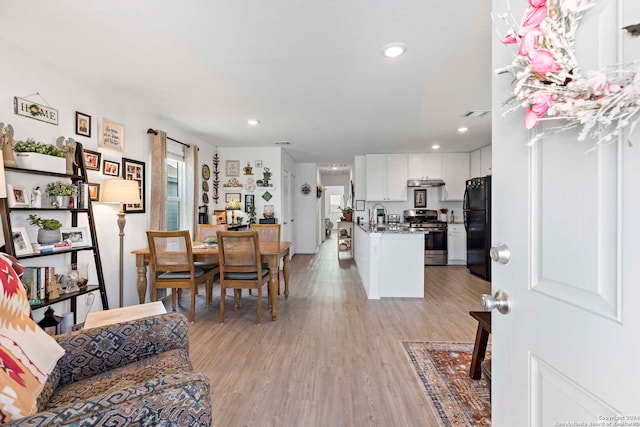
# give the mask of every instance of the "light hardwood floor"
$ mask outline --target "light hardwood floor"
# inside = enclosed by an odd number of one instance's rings
[[[317,255],[297,255],[291,260],[290,297],[278,296],[278,320],[272,323],[268,314],[266,295],[263,299],[263,324],[255,325],[257,297],[243,294],[243,308],[233,311],[232,297],[228,295],[225,323],[219,325],[219,287],[214,287],[214,307],[205,309],[203,290],[199,295],[195,322],[190,327],[190,353],[194,368],[210,378],[215,426],[438,426],[437,422],[414,374],[402,346],[402,340],[474,342],[476,324],[467,312],[479,309],[478,296],[491,290],[488,283],[469,274],[465,266],[445,267],[429,267],[425,269],[425,298],[367,300],[353,260],[337,261],[335,237],[326,241]],[[186,303],[179,311],[186,313],[189,307]],[[402,280],[402,272],[398,272],[398,281]],[[189,301],[186,292],[182,300]]]

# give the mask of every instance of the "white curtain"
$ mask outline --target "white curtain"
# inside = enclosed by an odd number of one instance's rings
[[[184,203],[181,204],[182,207],[181,218],[184,218],[184,226],[188,228],[191,234],[192,238],[195,237],[195,231],[197,227],[197,209],[198,203],[197,199],[198,191],[198,182],[196,174],[198,162],[198,147],[192,144],[185,149],[184,163],[185,161],[185,189],[186,193],[184,199]]]

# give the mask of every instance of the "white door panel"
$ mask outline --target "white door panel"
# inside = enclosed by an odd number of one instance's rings
[[[495,75],[493,79],[492,175],[493,243],[506,242],[512,250],[509,264],[493,264],[493,292],[504,289],[511,297],[511,312],[506,315],[492,313],[492,409],[494,426],[552,426],[560,423],[598,421],[600,417],[620,415],[640,416],[640,367],[637,361],[640,350],[640,312],[637,308],[640,296],[640,131],[635,131],[633,148],[622,140],[591,151],[593,140],[577,141],[578,130],[547,137],[532,147],[526,145],[531,136],[523,127],[524,111],[513,112],[504,119],[498,112],[512,90],[510,77]],[[633,38],[619,28],[640,22],[640,3],[636,0],[600,0],[596,7],[586,13],[578,32],[576,50],[582,73],[620,62],[630,62],[640,58],[640,38]],[[497,34],[493,41],[493,68],[503,67],[511,61],[512,50],[501,45]],[[516,17],[521,17],[528,2],[511,3]],[[493,0],[494,11],[506,11],[505,0]]]

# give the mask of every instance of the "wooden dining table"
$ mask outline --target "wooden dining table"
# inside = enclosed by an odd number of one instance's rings
[[[284,297],[288,299],[289,291],[290,259],[290,250],[292,242],[283,241],[279,242],[264,242],[260,241],[260,253],[263,263],[267,264],[270,270],[269,290],[270,306],[270,312],[272,320],[276,320],[277,316],[277,308],[276,304],[278,292],[278,283],[280,259],[283,259],[284,291]],[[131,251],[136,256],[137,276],[137,286],[140,304],[144,304],[146,295],[147,283],[147,267],[150,262],[150,250],[147,248]],[[193,254],[194,262],[199,261],[218,262],[218,246],[206,246],[199,242],[193,242]]]

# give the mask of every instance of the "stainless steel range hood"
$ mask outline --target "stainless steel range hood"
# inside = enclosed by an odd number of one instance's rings
[[[443,180],[441,179],[416,179],[414,180],[408,180],[407,182],[407,186],[410,187],[418,187],[422,188],[431,187],[435,187],[444,186],[445,184]]]

